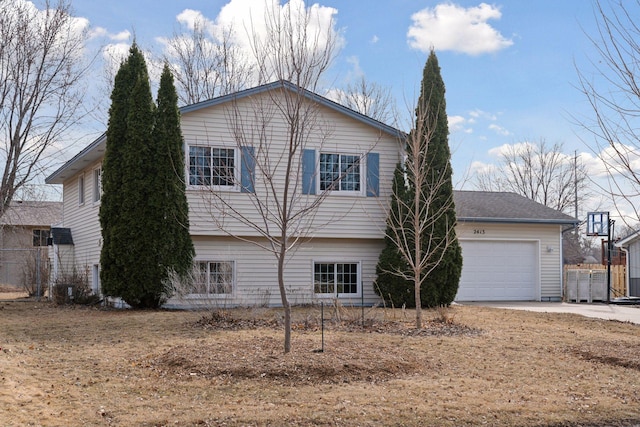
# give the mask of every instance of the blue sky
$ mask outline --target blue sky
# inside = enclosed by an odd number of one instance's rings
[[[595,34],[594,8],[590,0],[507,0],[491,3],[461,0],[453,2],[426,0],[319,0],[315,5],[332,16],[344,46],[327,78],[327,86],[343,86],[357,76],[364,75],[368,81],[390,88],[402,113],[415,108],[416,94],[430,45],[436,50],[447,91],[446,96],[455,184],[459,188],[473,189],[471,171],[497,162],[497,154],[505,144],[544,139],[550,143],[561,142],[567,154],[578,151],[587,164],[594,161],[593,154],[581,140],[581,130],[574,119],[592,115],[585,98],[578,89],[577,67],[588,74],[591,68],[589,58],[595,59],[595,51],[587,36]],[[234,16],[237,20],[259,9],[260,0],[111,0],[107,1],[72,0],[76,16],[86,18],[95,35],[93,47],[125,50],[134,35],[142,49],[161,52],[160,37],[169,37],[180,24],[177,17],[189,10],[214,22]]]

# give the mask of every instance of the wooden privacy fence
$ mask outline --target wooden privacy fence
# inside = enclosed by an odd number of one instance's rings
[[[611,298],[623,297],[627,295],[626,284],[626,265],[611,265]],[[568,279],[568,271],[573,270],[579,270],[584,272],[589,271],[595,271],[600,275],[603,271],[606,275],[607,267],[608,266],[600,264],[580,264],[576,265],[565,265],[564,267],[565,301],[570,297],[567,287]]]

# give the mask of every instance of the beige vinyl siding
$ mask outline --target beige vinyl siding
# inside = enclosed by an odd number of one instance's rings
[[[85,266],[91,271],[92,266],[99,263],[101,244],[101,232],[98,215],[99,211],[99,203],[92,203],[93,172],[101,163],[95,163],[87,166],[82,172],[84,174],[85,200],[84,205],[78,205],[78,173],[64,182],[63,187],[63,227],[71,229],[74,245],[75,267],[84,271]]]
[[[480,240],[538,241],[540,269],[539,275],[540,285],[540,296],[542,300],[555,299],[562,297],[562,257],[561,226],[552,224],[501,224],[474,222],[462,222],[457,225],[456,230],[459,239]]]
[[[366,188],[362,188],[362,195],[347,195],[335,193],[327,196],[315,213],[312,223],[305,223],[302,228],[314,237],[381,238],[384,231],[393,172],[399,159],[400,145],[395,138],[328,108],[320,107],[317,112],[317,124],[304,148],[316,150],[316,156],[320,151],[363,155],[365,159],[361,172],[366,179],[366,153],[373,152],[380,154],[379,179],[380,197],[366,197]],[[184,114],[182,118],[182,129],[184,137],[187,162],[189,145],[223,146],[230,148],[236,147],[236,141],[232,134],[234,123],[230,118],[229,105],[219,105]],[[256,98],[242,98],[237,105],[239,116],[248,122],[256,116],[255,107],[265,107],[270,118],[266,132],[270,142],[269,155],[271,160],[285,156],[287,135],[285,123],[276,111],[259,103],[263,99],[269,99],[270,94],[262,94]],[[212,217],[221,219],[218,211],[212,207],[216,201],[209,188],[203,187],[189,187],[188,198],[191,208],[190,217],[191,233],[197,235],[223,235],[218,225],[212,223]],[[236,208],[251,218],[252,222],[262,223],[261,219],[252,202],[252,195],[235,191],[222,190],[217,192]],[[256,232],[227,215],[224,218],[224,227],[234,235],[255,236]],[[306,205],[320,196],[301,194],[301,177],[297,172],[294,176],[299,206]],[[264,194],[259,168],[256,168],[256,192]],[[280,188],[284,188],[284,174],[275,175],[274,182]],[[243,122],[243,129],[251,135],[251,125]],[[250,146],[255,137],[250,135],[245,144]]]
[[[282,305],[277,280],[277,264],[274,255],[252,243],[244,242],[231,237],[193,237],[196,253],[195,261],[233,261],[235,269],[235,281],[233,294],[215,296],[206,301],[199,301],[199,305],[225,306]],[[286,265],[285,278],[288,297],[291,304],[315,303],[326,300],[314,294],[313,281],[313,262],[360,263],[360,283],[364,289],[363,297],[365,304],[373,304],[379,301],[379,297],[374,293],[375,267],[384,242],[379,240],[326,239],[314,239],[305,243],[292,253]],[[178,305],[193,303],[193,299],[174,297],[167,303]],[[359,293],[357,297],[340,299],[343,304],[354,304],[359,305],[362,301]]]

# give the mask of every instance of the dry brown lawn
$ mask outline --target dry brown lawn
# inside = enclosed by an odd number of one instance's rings
[[[418,331],[413,328],[413,311],[366,309],[364,328],[359,321],[360,309],[325,310],[324,352],[319,352],[322,346],[319,308],[296,308],[292,352],[286,355],[282,351],[281,311],[274,309],[248,309],[217,312],[153,311],[122,311],[80,307],[56,307],[48,303],[0,301],[0,426],[280,426],[284,425],[307,426],[450,426],[473,425],[510,426],[623,426],[640,424],[640,325],[589,319],[567,314],[546,314],[456,305],[445,315],[428,311],[425,329]]]

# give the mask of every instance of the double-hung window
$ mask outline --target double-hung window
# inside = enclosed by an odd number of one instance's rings
[[[33,246],[36,247],[40,247],[47,246],[47,241],[50,236],[50,230],[42,229],[33,229]]]
[[[195,276],[193,294],[206,295],[212,296],[219,295],[229,295],[233,293],[234,275],[234,261],[197,261],[195,267]]]
[[[97,168],[93,170],[93,203],[99,202],[101,198],[102,188],[102,168]]]
[[[82,206],[85,202],[85,180],[84,175],[80,175],[78,179],[78,205]]]
[[[359,263],[344,263],[322,262],[314,262],[314,293],[320,295],[338,297],[356,296],[359,292]]]
[[[237,177],[237,165],[236,150],[233,148],[226,148],[203,146],[189,146],[189,184],[193,186],[214,186],[222,188],[234,188],[238,182]]]
[[[363,184],[362,183],[361,157],[359,155],[330,153],[321,152],[319,162],[319,177],[320,191],[327,191],[325,190],[344,192],[361,192]]]

